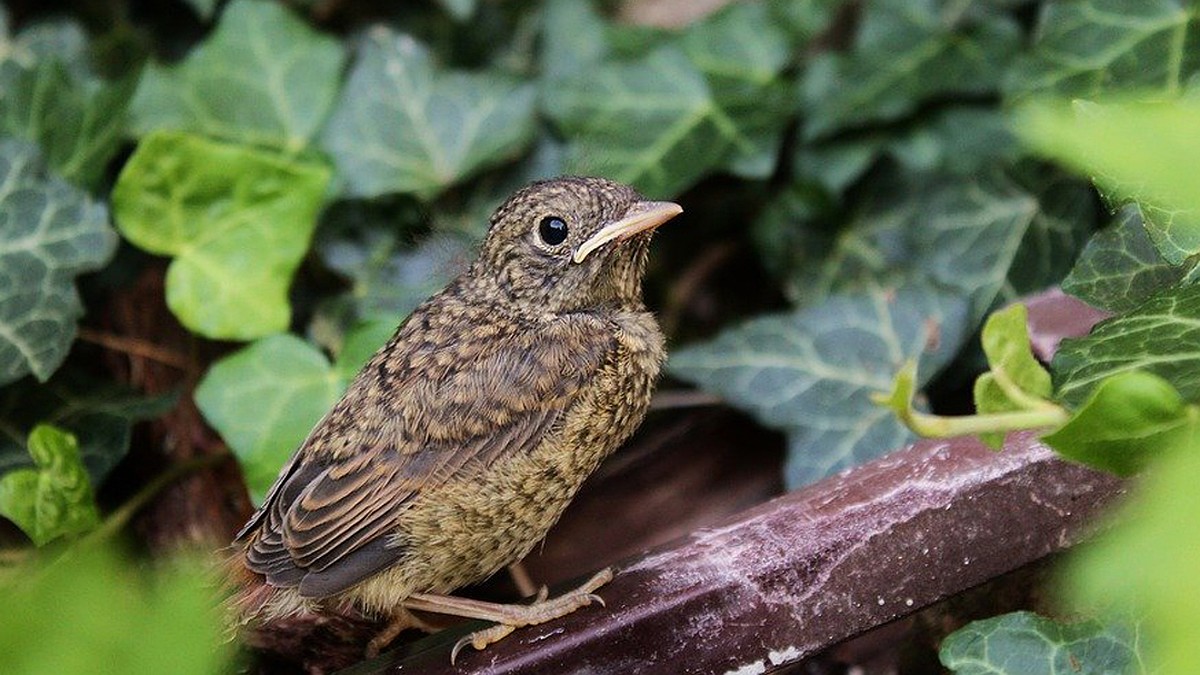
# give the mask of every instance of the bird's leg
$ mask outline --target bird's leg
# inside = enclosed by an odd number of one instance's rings
[[[401,633],[411,627],[428,633],[436,632],[440,628],[432,625],[413,614],[404,607],[400,605],[387,625],[369,641],[364,655],[368,658],[373,658],[379,655],[380,651],[394,640]]]
[[[403,601],[405,608],[496,622],[498,625],[469,634],[457,642],[451,653],[452,663],[460,650],[469,643],[478,651],[501,639],[519,627],[540,624],[566,615],[594,602],[604,605],[603,600],[593,592],[613,578],[612,568],[606,568],[595,575],[580,587],[554,598],[547,599],[544,589],[532,604],[501,604],[451,596],[415,593]]]
[[[518,591],[523,598],[541,592],[544,586],[540,588],[535,585],[527,569],[521,561],[517,561],[508,566],[509,573]]]

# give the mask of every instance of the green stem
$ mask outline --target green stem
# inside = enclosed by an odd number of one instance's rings
[[[1051,402],[1028,393],[1013,381],[1001,367],[994,365],[990,371],[995,382],[1010,401],[1027,410],[1054,410],[1060,408]]]
[[[942,416],[924,413],[910,409],[900,418],[907,426],[922,437],[943,438],[994,432],[1004,432],[1061,426],[1070,418],[1066,410],[1052,404],[1053,408],[1025,411],[965,416]]]

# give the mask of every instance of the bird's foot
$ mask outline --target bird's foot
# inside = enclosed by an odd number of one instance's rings
[[[468,645],[480,650],[512,633],[516,628],[544,623],[571,613],[594,602],[603,606],[605,602],[594,592],[613,578],[612,568],[606,568],[592,577],[580,587],[554,598],[547,599],[545,589],[541,590],[532,604],[497,604],[456,597],[421,594],[415,594],[404,602],[408,608],[497,622],[498,625],[469,634],[457,642],[450,653],[452,664],[461,650]]]
[[[429,633],[436,632],[439,628],[421,619],[401,606],[397,610],[388,624],[368,642],[365,652],[366,658],[374,658],[397,637],[404,631],[410,628],[414,628]]]

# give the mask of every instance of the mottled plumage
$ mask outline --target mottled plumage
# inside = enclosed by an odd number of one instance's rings
[[[437,596],[486,577],[527,554],[544,535],[597,464],[631,434],[644,416],[664,355],[662,335],[640,296],[651,231],[680,210],[673,204],[643,201],[631,188],[602,179],[569,177],[535,183],[517,193],[497,210],[477,261],[445,289],[417,308],[355,378],[345,395],[314,428],[235,541],[246,568],[266,583],[242,594],[243,613],[265,619],[318,608],[324,603],[353,604],[373,614],[403,616],[406,600],[422,609],[465,615]]]

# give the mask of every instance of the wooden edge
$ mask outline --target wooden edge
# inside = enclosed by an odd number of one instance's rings
[[[1002,451],[992,452],[972,438],[922,442],[755,507],[618,565],[616,578],[600,591],[608,607],[591,606],[546,625],[523,628],[482,652],[463,650],[455,667],[448,660],[449,646],[478,623],[442,632],[345,672],[364,673],[616,673],[645,672],[758,674],[781,667],[1073,545],[1087,535],[1092,521],[1124,492],[1122,480],[1057,459],[1032,433],[1011,434]],[[1060,296],[1030,304],[1032,327],[1084,312],[1074,300]],[[1085,333],[1092,323],[1082,320],[1056,336],[1035,335],[1035,339]]]

